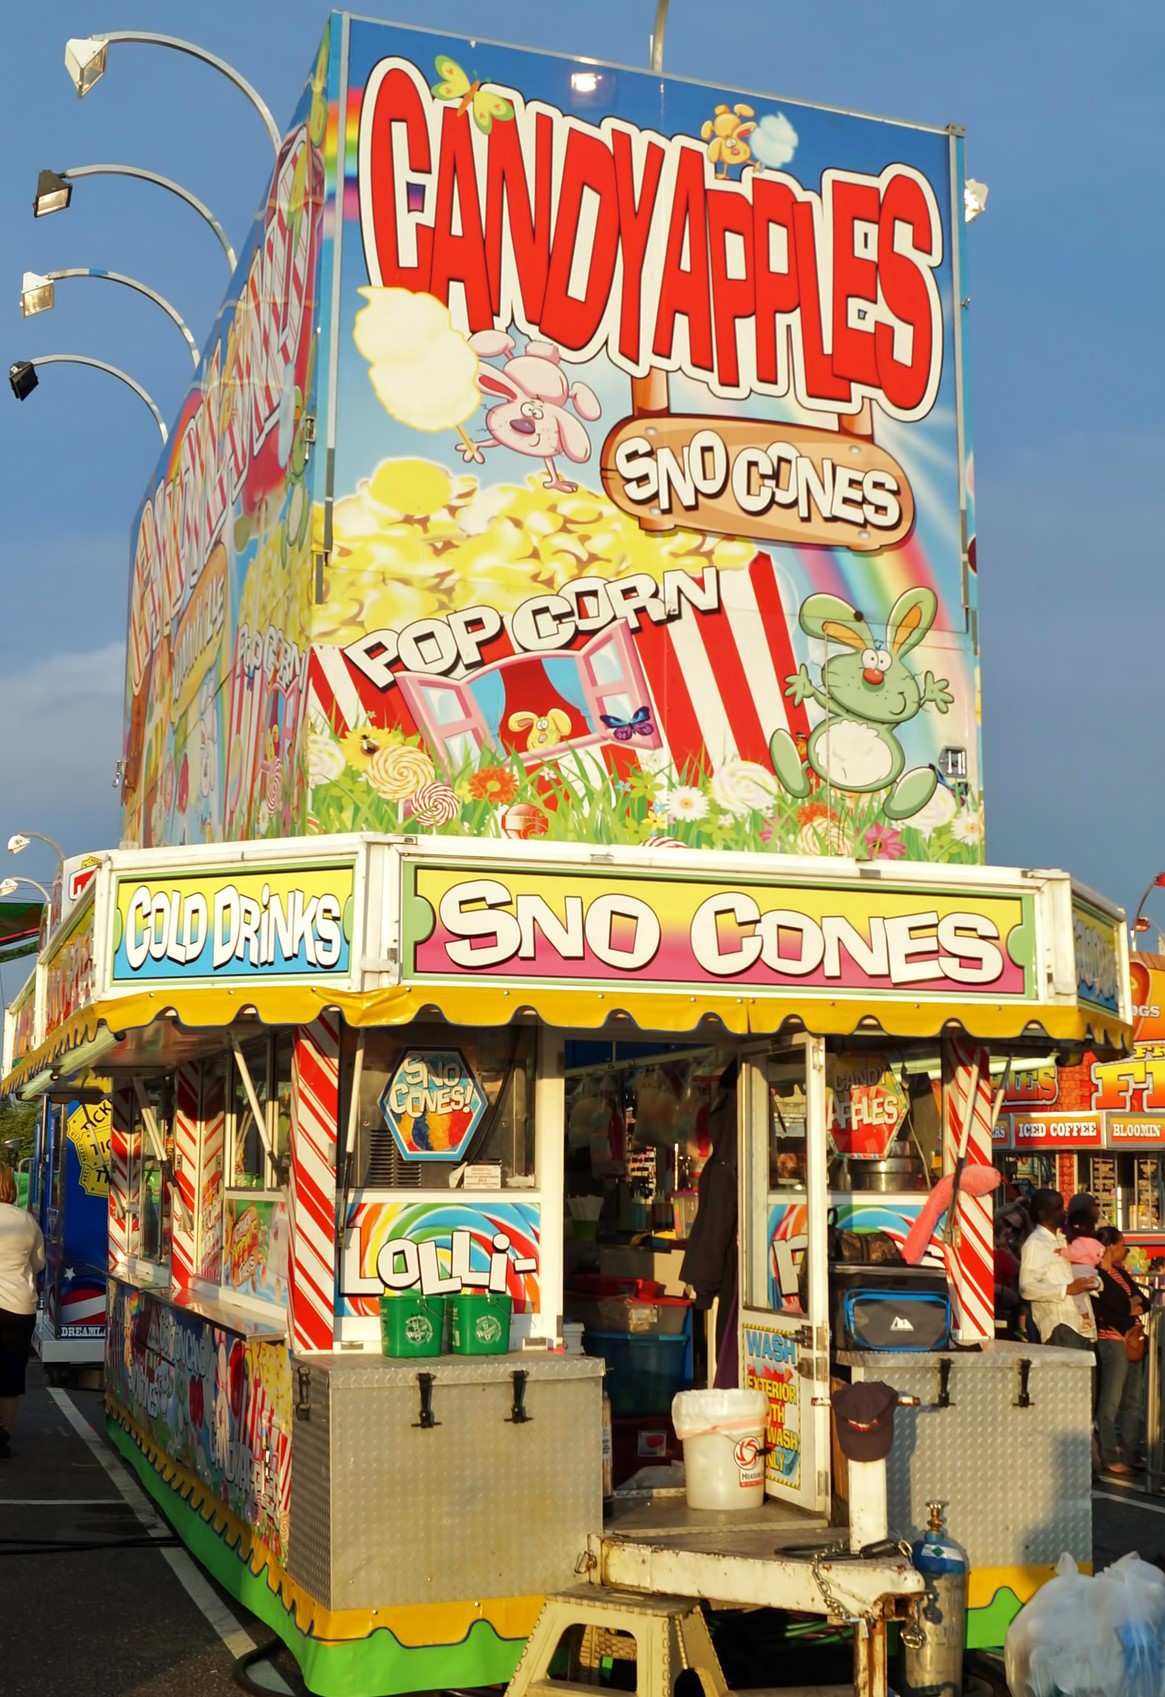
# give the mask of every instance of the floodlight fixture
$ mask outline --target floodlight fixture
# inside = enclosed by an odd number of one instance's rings
[[[199,363],[199,351],[193,335],[177,311],[165,297],[138,280],[122,274],[99,268],[64,268],[42,275],[30,272],[24,274],[21,298],[21,310],[26,317],[51,309],[55,303],[55,283],[60,280],[75,278],[92,278],[117,283],[132,289],[151,300],[161,308],[178,328],[185,342],[195,370]]]
[[[65,45],[65,60],[66,68],[79,97],[86,95],[96,84],[105,72],[107,59],[108,41],[105,37],[94,36],[87,38],[70,38]]]
[[[36,192],[33,204],[34,216],[41,217],[68,208],[72,194],[72,185],[65,173],[60,173],[47,169],[43,169],[39,172]]]
[[[38,386],[37,368],[44,365],[64,363],[82,365],[103,371],[116,378],[134,391],[149,409],[159,430],[164,446],[168,440],[168,431],[158,407],[145,389],[120,369],[106,362],[87,356],[72,354],[52,354],[39,356],[32,360],[16,362],[9,367],[9,381],[15,397],[23,402]]]
[[[23,274],[20,301],[22,316],[30,317],[51,309],[55,303],[55,281],[53,277],[28,271]]]
[[[11,365],[8,372],[10,385],[16,398],[23,401],[37,388],[39,382],[34,364],[29,361],[18,361]]]

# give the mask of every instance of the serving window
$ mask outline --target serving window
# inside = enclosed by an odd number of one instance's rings
[[[172,1076],[165,1075],[136,1081],[131,1108],[127,1191],[129,1223],[128,1241],[131,1252],[163,1269],[170,1263],[171,1205],[168,1172],[174,1157],[174,1093]]]
[[[228,1131],[230,1155],[227,1180],[228,1189],[269,1191],[279,1189],[286,1181],[290,1142],[293,1034],[285,1030],[274,1036],[266,1035],[240,1045],[238,1053],[231,1056],[228,1095]]]

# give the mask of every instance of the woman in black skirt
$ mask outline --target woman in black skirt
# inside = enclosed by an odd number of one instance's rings
[[[9,1456],[10,1438],[21,1397],[25,1394],[25,1370],[31,1350],[38,1298],[36,1277],[46,1262],[41,1230],[29,1212],[16,1205],[17,1190],[13,1173],[8,1166],[0,1162],[0,1460]]]

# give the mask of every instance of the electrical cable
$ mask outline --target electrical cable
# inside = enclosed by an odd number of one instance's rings
[[[232,1670],[233,1683],[242,1690],[257,1697],[270,1697],[270,1687],[259,1686],[247,1677],[247,1671],[251,1665],[268,1658],[282,1650],[283,1646],[282,1640],[277,1637],[273,1637],[235,1660]]]

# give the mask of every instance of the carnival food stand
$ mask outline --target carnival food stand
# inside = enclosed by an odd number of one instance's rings
[[[854,1628],[854,1688],[882,1697],[888,1623],[916,1614],[923,1581],[901,1550],[937,1489],[972,1557],[970,1641],[989,1644],[1066,1547],[1088,1558],[1088,1456],[1088,1377],[1050,1352],[974,1379],[994,1332],[990,1200],[961,1187],[947,1231],[930,1195],[934,1179],[988,1164],[1004,1075],[1037,1057],[1120,1053],[1130,1028],[1123,916],[1061,874],[984,867],[974,500],[965,398],[966,280],[963,135],[336,14],[330,19],[192,386],[134,520],[131,551],[121,835],[68,919],[69,997],[46,997],[57,938],[7,1023],[8,1085],[38,1095],[110,1086],[107,1404],[112,1437],[199,1559],[293,1647],[311,1691],[367,1696],[508,1679],[547,1595],[580,1581],[636,1590],[641,1617],[685,1598],[799,1609]],[[670,1471],[672,1392],[713,1376],[766,1393],[763,1509],[717,1517],[688,1509]],[[908,1368],[923,1379],[917,1426],[872,1539],[830,1445],[833,1384]],[[1056,1454],[1029,1531],[979,1490],[980,1393],[1023,1410],[989,1464],[1003,1476]],[[410,1302],[487,1310],[494,1353],[404,1357],[395,1324]],[[927,1312],[931,1347],[908,1362],[871,1349],[847,1298],[867,1299],[899,1342]],[[923,1263],[844,1279],[832,1246],[900,1252],[914,1230]],[[715,1230],[719,1277],[691,1302],[684,1241]],[[604,1514],[604,1384],[620,1478]],[[403,1345],[443,1343],[425,1311]]]
[[[292,1644],[313,1690],[394,1690],[507,1677],[545,1595],[566,1586],[589,1546],[613,1582],[692,1560],[698,1591],[702,1517],[640,1493],[603,1526],[600,1360],[561,1350],[570,1220],[568,1062],[576,1044],[637,1047],[649,1057],[714,1052],[740,1074],[739,1378],[770,1396],[767,1516],[749,1532],[789,1543],[827,1536],[834,1500],[827,1391],[832,1371],[882,1372],[876,1356],[838,1354],[828,1304],[830,1126],[887,1117],[878,1102],[901,1076],[922,1076],[941,1107],[940,1161],[950,1167],[971,1094],[971,1160],[990,1160],[991,1055],[1121,1039],[1120,919],[1107,916],[1112,972],[1100,986],[1076,982],[1071,912],[1102,912],[1059,874],[819,863],[639,850],[611,859],[582,848],[354,837],[105,855],[79,921],[91,931],[93,968],[80,1008],[11,1067],[10,1085],[61,1088],[99,1073],[111,1080],[109,1414],[114,1439],[190,1545],[221,1581]],[[384,1288],[438,1293],[493,1285],[513,1298],[507,1354],[407,1362],[382,1358],[376,1308]],[[1063,1471],[1046,1549],[1026,1530],[1024,1560],[984,1561],[1000,1531],[978,1523],[971,1475],[957,1470],[942,1483],[976,1560],[971,1599],[994,1627],[1059,1556],[1052,1544],[1083,1506]],[[988,1205],[960,1193],[962,1251],[951,1259],[958,1339],[971,1343],[991,1321]],[[869,1600],[909,1597],[911,1573],[865,1563]],[[740,1600],[781,1602],[780,1574],[748,1571]],[[1072,1395],[1040,1399],[1041,1432],[1072,1413]],[[615,1202],[611,1265],[628,1264]],[[601,1276],[607,1247],[602,1224],[590,1249]],[[915,1497],[937,1485],[934,1471],[908,1481]]]

